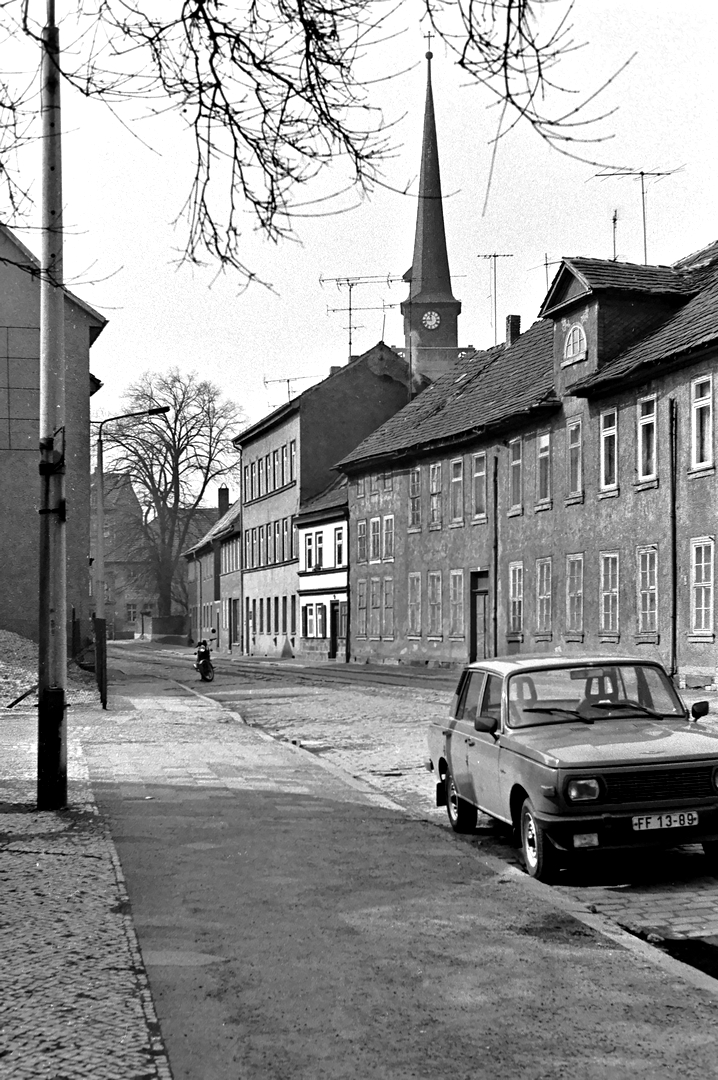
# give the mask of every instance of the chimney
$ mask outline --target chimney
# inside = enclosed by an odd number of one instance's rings
[[[218,490],[218,509],[220,518],[224,516],[229,510],[229,488],[225,485],[221,485]]]
[[[334,365],[330,366],[330,371],[329,373],[331,377],[341,370],[341,365]]]
[[[506,319],[506,334],[505,343],[507,348],[511,346],[521,335],[521,328],[520,330],[521,319],[520,315],[509,315]]]

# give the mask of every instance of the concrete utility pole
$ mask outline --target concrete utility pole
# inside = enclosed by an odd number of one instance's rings
[[[41,478],[39,568],[38,746],[37,803],[39,810],[60,809],[67,804],[66,702],[65,695],[67,664],[66,586],[65,416],[65,385],[64,312],[59,35],[55,22],[55,0],[47,0],[47,23],[42,34],[41,95],[42,139],[42,218],[40,346],[40,474]]]

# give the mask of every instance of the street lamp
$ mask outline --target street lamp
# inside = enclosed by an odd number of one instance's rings
[[[105,570],[104,547],[104,477],[102,428],[107,423],[127,418],[151,416],[165,414],[170,411],[170,405],[129,413],[107,418],[99,422],[97,445],[96,510],[95,590],[96,594],[96,603],[94,624],[95,630],[95,657],[96,679],[103,709],[107,707],[106,627],[105,614]]]

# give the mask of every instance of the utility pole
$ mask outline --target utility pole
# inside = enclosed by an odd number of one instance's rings
[[[498,258],[512,258],[513,254],[490,253],[492,254],[479,254],[478,258],[491,260],[493,303],[493,318],[495,334],[495,344],[498,344],[497,302],[497,262]]]
[[[64,311],[59,33],[55,23],[55,0],[47,0],[47,21],[42,33],[41,92],[42,148],[42,234],[40,292],[40,474],[41,479],[39,561],[38,741],[37,810],[62,809],[67,803],[66,686],[67,662],[66,589],[65,413],[65,384]]]
[[[356,287],[373,284],[384,283],[389,286],[404,279],[389,274],[385,276],[376,276],[370,275],[351,277],[319,278],[322,286],[327,282],[336,284],[338,289],[346,288],[349,294],[348,307],[344,308],[328,309],[328,312],[348,311],[348,323],[349,343],[348,356],[350,361],[353,354],[353,331],[356,327],[353,321],[353,313],[358,310],[384,310],[388,307],[393,307],[397,305],[382,305],[382,308],[357,308],[353,306],[353,291]]]

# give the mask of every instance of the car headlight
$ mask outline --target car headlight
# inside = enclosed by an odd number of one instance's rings
[[[600,794],[600,786],[598,780],[594,778],[576,779],[569,781],[566,791],[568,799],[573,802],[584,801],[593,801],[598,799]]]

